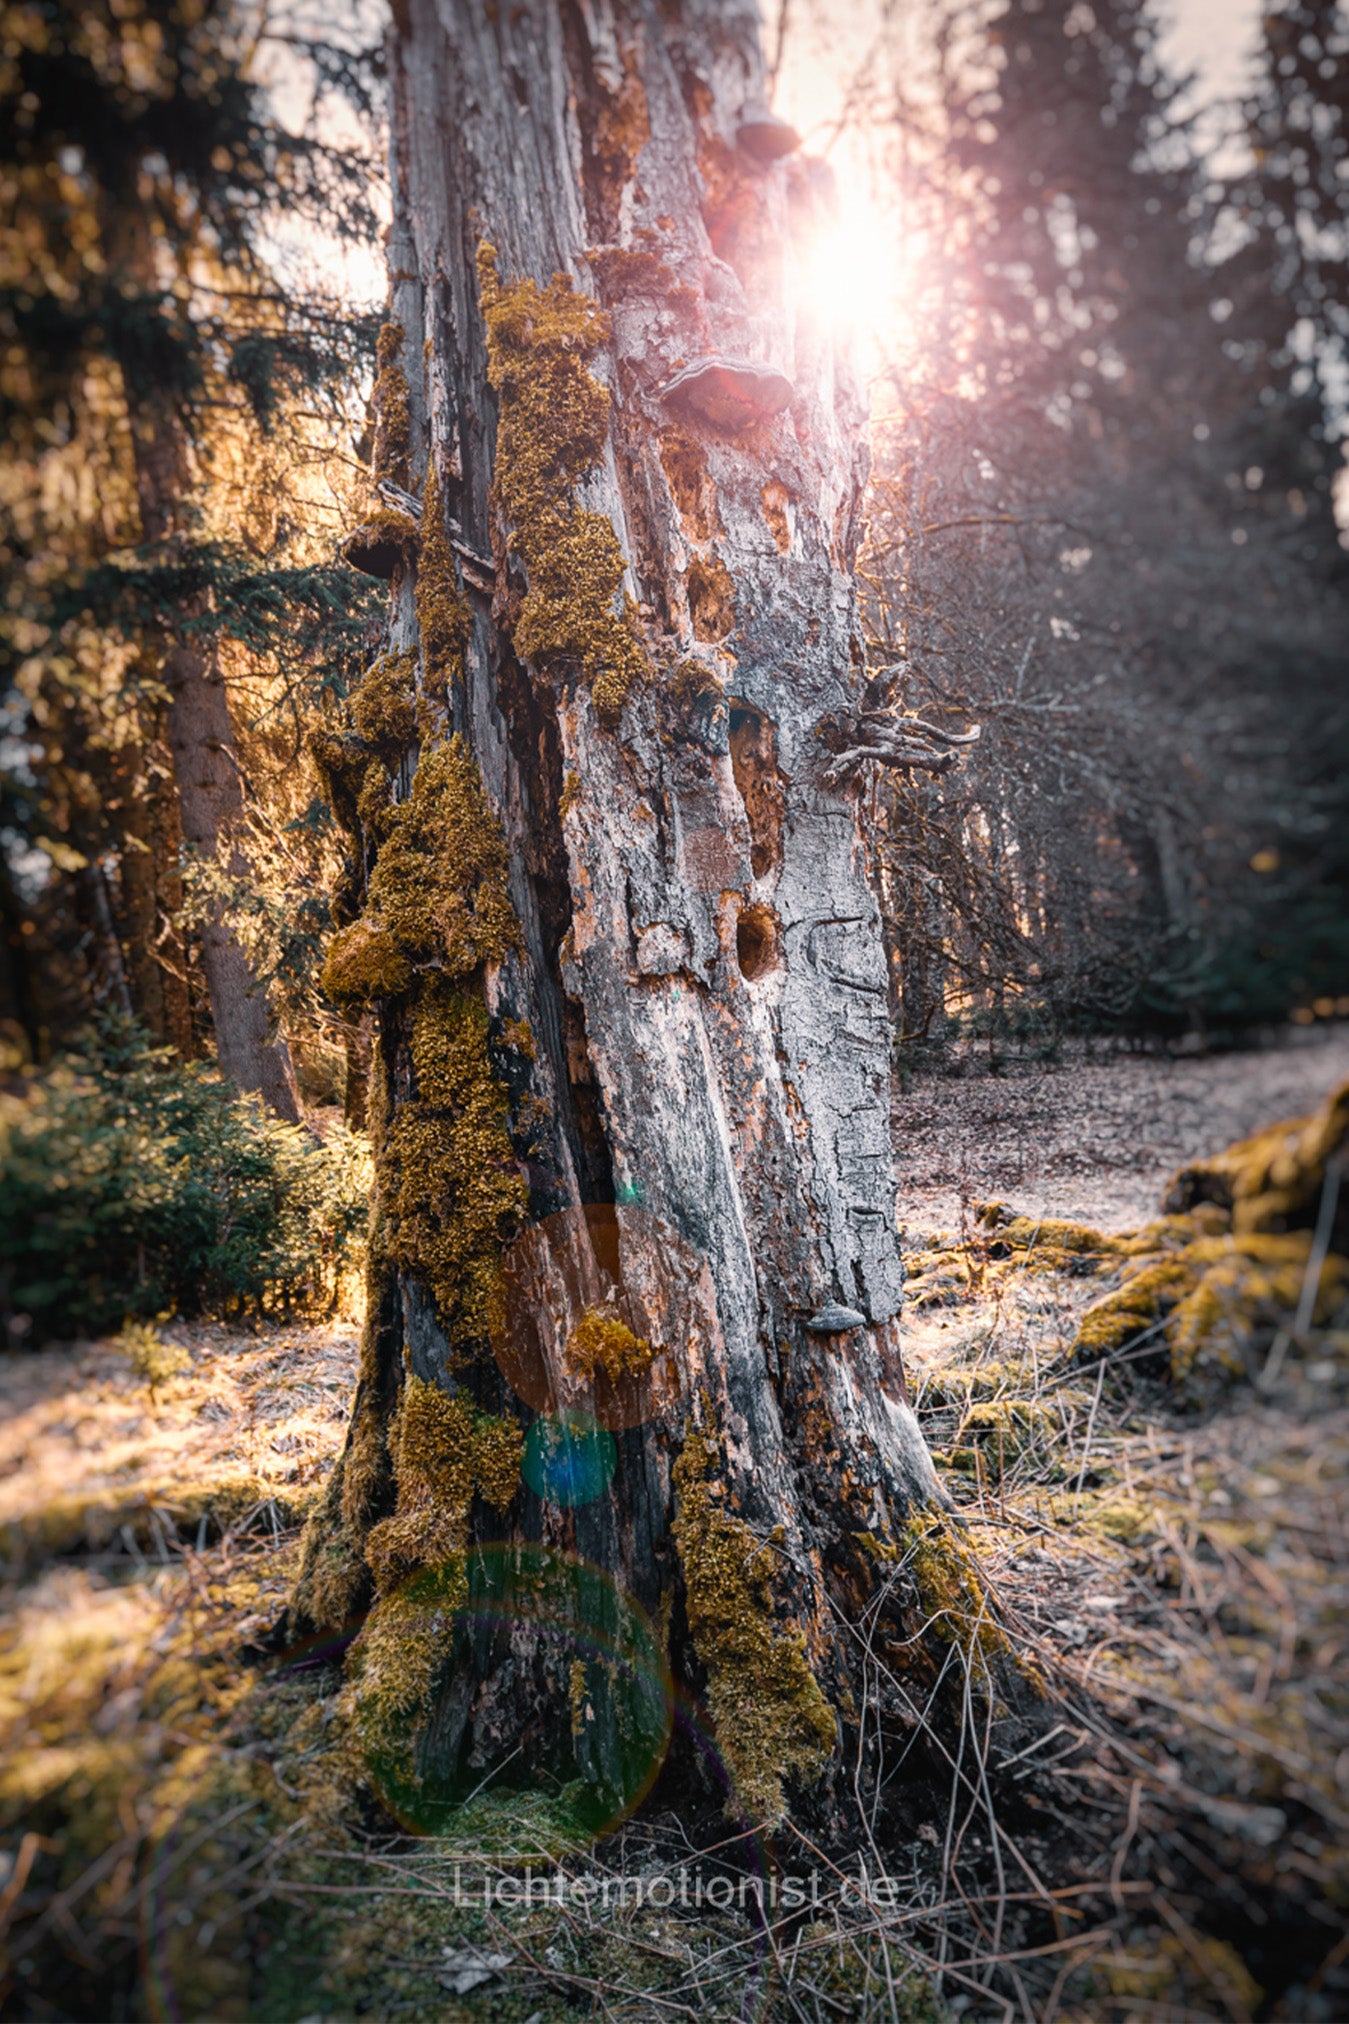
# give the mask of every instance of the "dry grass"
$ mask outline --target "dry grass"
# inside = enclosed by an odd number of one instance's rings
[[[1154,1342],[1084,1369],[1069,1358],[1082,1309],[1102,1282],[991,1257],[987,1238],[975,1235],[949,1252],[928,1279],[933,1299],[909,1334],[910,1373],[919,1415],[1020,1649],[1038,1662],[1062,1708],[1059,1736],[1012,1775],[1014,1782],[1057,1755],[1057,1797],[1038,1789],[1076,1841],[1072,1870],[1108,1910],[1031,2006],[1035,2017],[1341,2019],[1349,2010],[1342,1913],[1349,1882],[1349,1712],[1343,1655],[1349,1586],[1349,1335],[1334,1328],[1295,1342],[1272,1385],[1234,1383],[1200,1418],[1179,1408]],[[1272,1328],[1247,1345],[1253,1373],[1268,1369]]]
[[[254,1507],[274,1505],[277,1523],[291,1522],[306,1509],[333,1460],[347,1417],[357,1354],[357,1325],[348,1321],[335,1326],[269,1327],[252,1334],[212,1324],[174,1324],[162,1332],[191,1357],[189,1369],[152,1388],[114,1342],[0,1358],[0,1557],[13,1571],[70,1550],[122,1552],[130,1542],[162,1559],[168,1539],[217,1537]]]

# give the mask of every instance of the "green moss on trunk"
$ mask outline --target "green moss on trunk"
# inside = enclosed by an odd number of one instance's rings
[[[416,610],[421,639],[424,693],[424,703],[443,706],[463,674],[463,658],[471,632],[471,612],[458,580],[453,553],[445,525],[438,479],[433,466],[428,475],[424,495],[422,538],[415,593]]]
[[[551,664],[576,665],[590,681],[597,708],[609,721],[616,720],[630,688],[648,668],[630,607],[617,604],[627,565],[609,518],[576,504],[575,487],[603,458],[611,404],[608,392],[588,369],[587,361],[610,335],[607,315],[559,273],[543,291],[528,277],[508,287],[500,283],[494,249],[486,244],[479,249],[478,264],[491,382],[501,401],[496,462],[496,491],[511,523],[512,541],[526,568],[530,584],[515,624],[514,643],[520,658],[548,670]]]
[[[405,487],[409,481],[411,430],[409,391],[402,359],[405,332],[402,324],[390,320],[381,327],[377,341],[376,356],[377,375],[373,392],[373,401],[376,417],[375,469],[377,474]]]
[[[388,1221],[387,1249],[390,1260],[412,1274],[431,1291],[450,1347],[464,1352],[486,1341],[500,1317],[502,1245],[513,1222],[527,1207],[528,1192],[515,1160],[509,1136],[507,1095],[491,1073],[486,1010],[475,999],[451,995],[420,1005],[414,1020],[412,1050],[419,1097],[396,1108],[378,1164],[380,1193]]]
[[[958,1645],[968,1658],[978,1651],[986,1660],[1009,1653],[1009,1642],[996,1617],[988,1588],[980,1573],[976,1556],[943,1514],[927,1510],[911,1521],[901,1538],[904,1559],[915,1581],[926,1627],[945,1642]]]
[[[836,1720],[813,1674],[800,1630],[776,1624],[771,1587],[772,1554],[744,1522],[719,1509],[720,1486],[714,1481],[715,1451],[703,1435],[691,1432],[672,1474],[679,1507],[673,1530],[685,1581],[687,1613],[695,1650],[708,1675],[708,1700],[719,1748],[735,1782],[735,1803],[757,1822],[772,1825],[785,1815],[784,1780],[789,1776],[814,1777],[822,1771],[836,1745]]]
[[[410,959],[433,960],[443,975],[458,979],[520,947],[520,929],[507,889],[507,849],[501,827],[483,791],[479,771],[464,739],[458,735],[422,755],[408,797],[391,812],[387,835],[369,880],[370,913]]]
[[[579,1374],[589,1378],[599,1369],[614,1385],[626,1378],[641,1376],[650,1368],[655,1355],[650,1342],[636,1335],[621,1319],[592,1308],[585,1310],[568,1337],[565,1354],[568,1365]]]

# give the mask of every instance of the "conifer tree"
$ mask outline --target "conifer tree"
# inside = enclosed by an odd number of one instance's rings
[[[1141,0],[1014,0],[987,25],[938,7],[938,26],[963,22],[912,196],[943,237],[939,273],[880,444],[870,565],[878,646],[915,702],[983,720],[984,740],[953,783],[905,779],[889,786],[888,890],[907,1030],[932,1032],[947,994],[978,1018],[1002,1018],[1007,1003],[1040,1017],[1232,1032],[1335,985],[1345,961],[1328,930],[1325,879],[1308,864],[1305,883],[1258,868],[1290,863],[1309,824],[1323,838],[1333,770],[1310,755],[1339,735],[1323,704],[1333,678],[1337,616],[1309,550],[1324,539],[1328,486],[1322,419],[1279,358],[1291,325],[1278,306],[1296,261],[1285,233],[1283,284],[1249,225],[1234,231],[1233,202],[1188,126],[1178,85],[1161,69],[1156,20]]]
[[[370,233],[366,163],[277,121],[248,71],[246,24],[225,5],[160,7],[11,7],[5,18],[0,324],[8,341],[2,393],[12,448],[5,537],[15,582],[7,640],[21,720],[35,743],[17,778],[12,860],[21,840],[54,863],[58,893],[45,896],[48,919],[72,895],[94,996],[138,1013],[183,1053],[194,1046],[181,922],[180,846],[209,883],[250,878],[242,843],[245,768],[229,692],[232,649],[290,653],[321,666],[323,627],[340,636],[362,602],[358,582],[342,569],[288,566],[284,538],[260,549],[212,521],[205,501],[223,428],[266,434],[289,405],[349,381],[365,335],[361,324],[280,287],[264,238],[281,211],[331,232]],[[270,1033],[266,991],[218,893],[200,908],[195,943],[221,1068],[290,1118],[298,1111],[286,1042]]]

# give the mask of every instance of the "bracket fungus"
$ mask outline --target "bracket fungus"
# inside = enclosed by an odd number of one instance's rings
[[[860,1311],[832,1300],[809,1318],[804,1325],[813,1334],[829,1335],[849,1333],[868,1325],[866,1318]]]
[[[764,364],[717,355],[703,355],[675,375],[661,392],[664,402],[690,410],[718,429],[735,432],[757,420],[771,418],[788,405],[795,391],[790,380],[775,368]]]
[[[796,151],[801,146],[801,137],[788,121],[766,109],[747,109],[736,127],[737,145],[761,164],[768,165]]]

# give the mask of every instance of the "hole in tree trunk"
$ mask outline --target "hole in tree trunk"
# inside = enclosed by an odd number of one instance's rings
[[[742,976],[749,982],[758,980],[773,970],[778,963],[778,938],[776,918],[771,909],[762,905],[752,905],[742,910],[737,921],[737,957]]]
[[[700,642],[711,643],[726,637],[735,624],[734,586],[730,574],[717,557],[695,557],[690,561],[687,572],[687,590],[694,635]]]
[[[775,726],[757,711],[734,703],[730,710],[729,743],[734,781],[743,801],[751,835],[751,865],[755,878],[763,878],[781,864],[783,819],[785,803],[781,777],[776,766]]]

